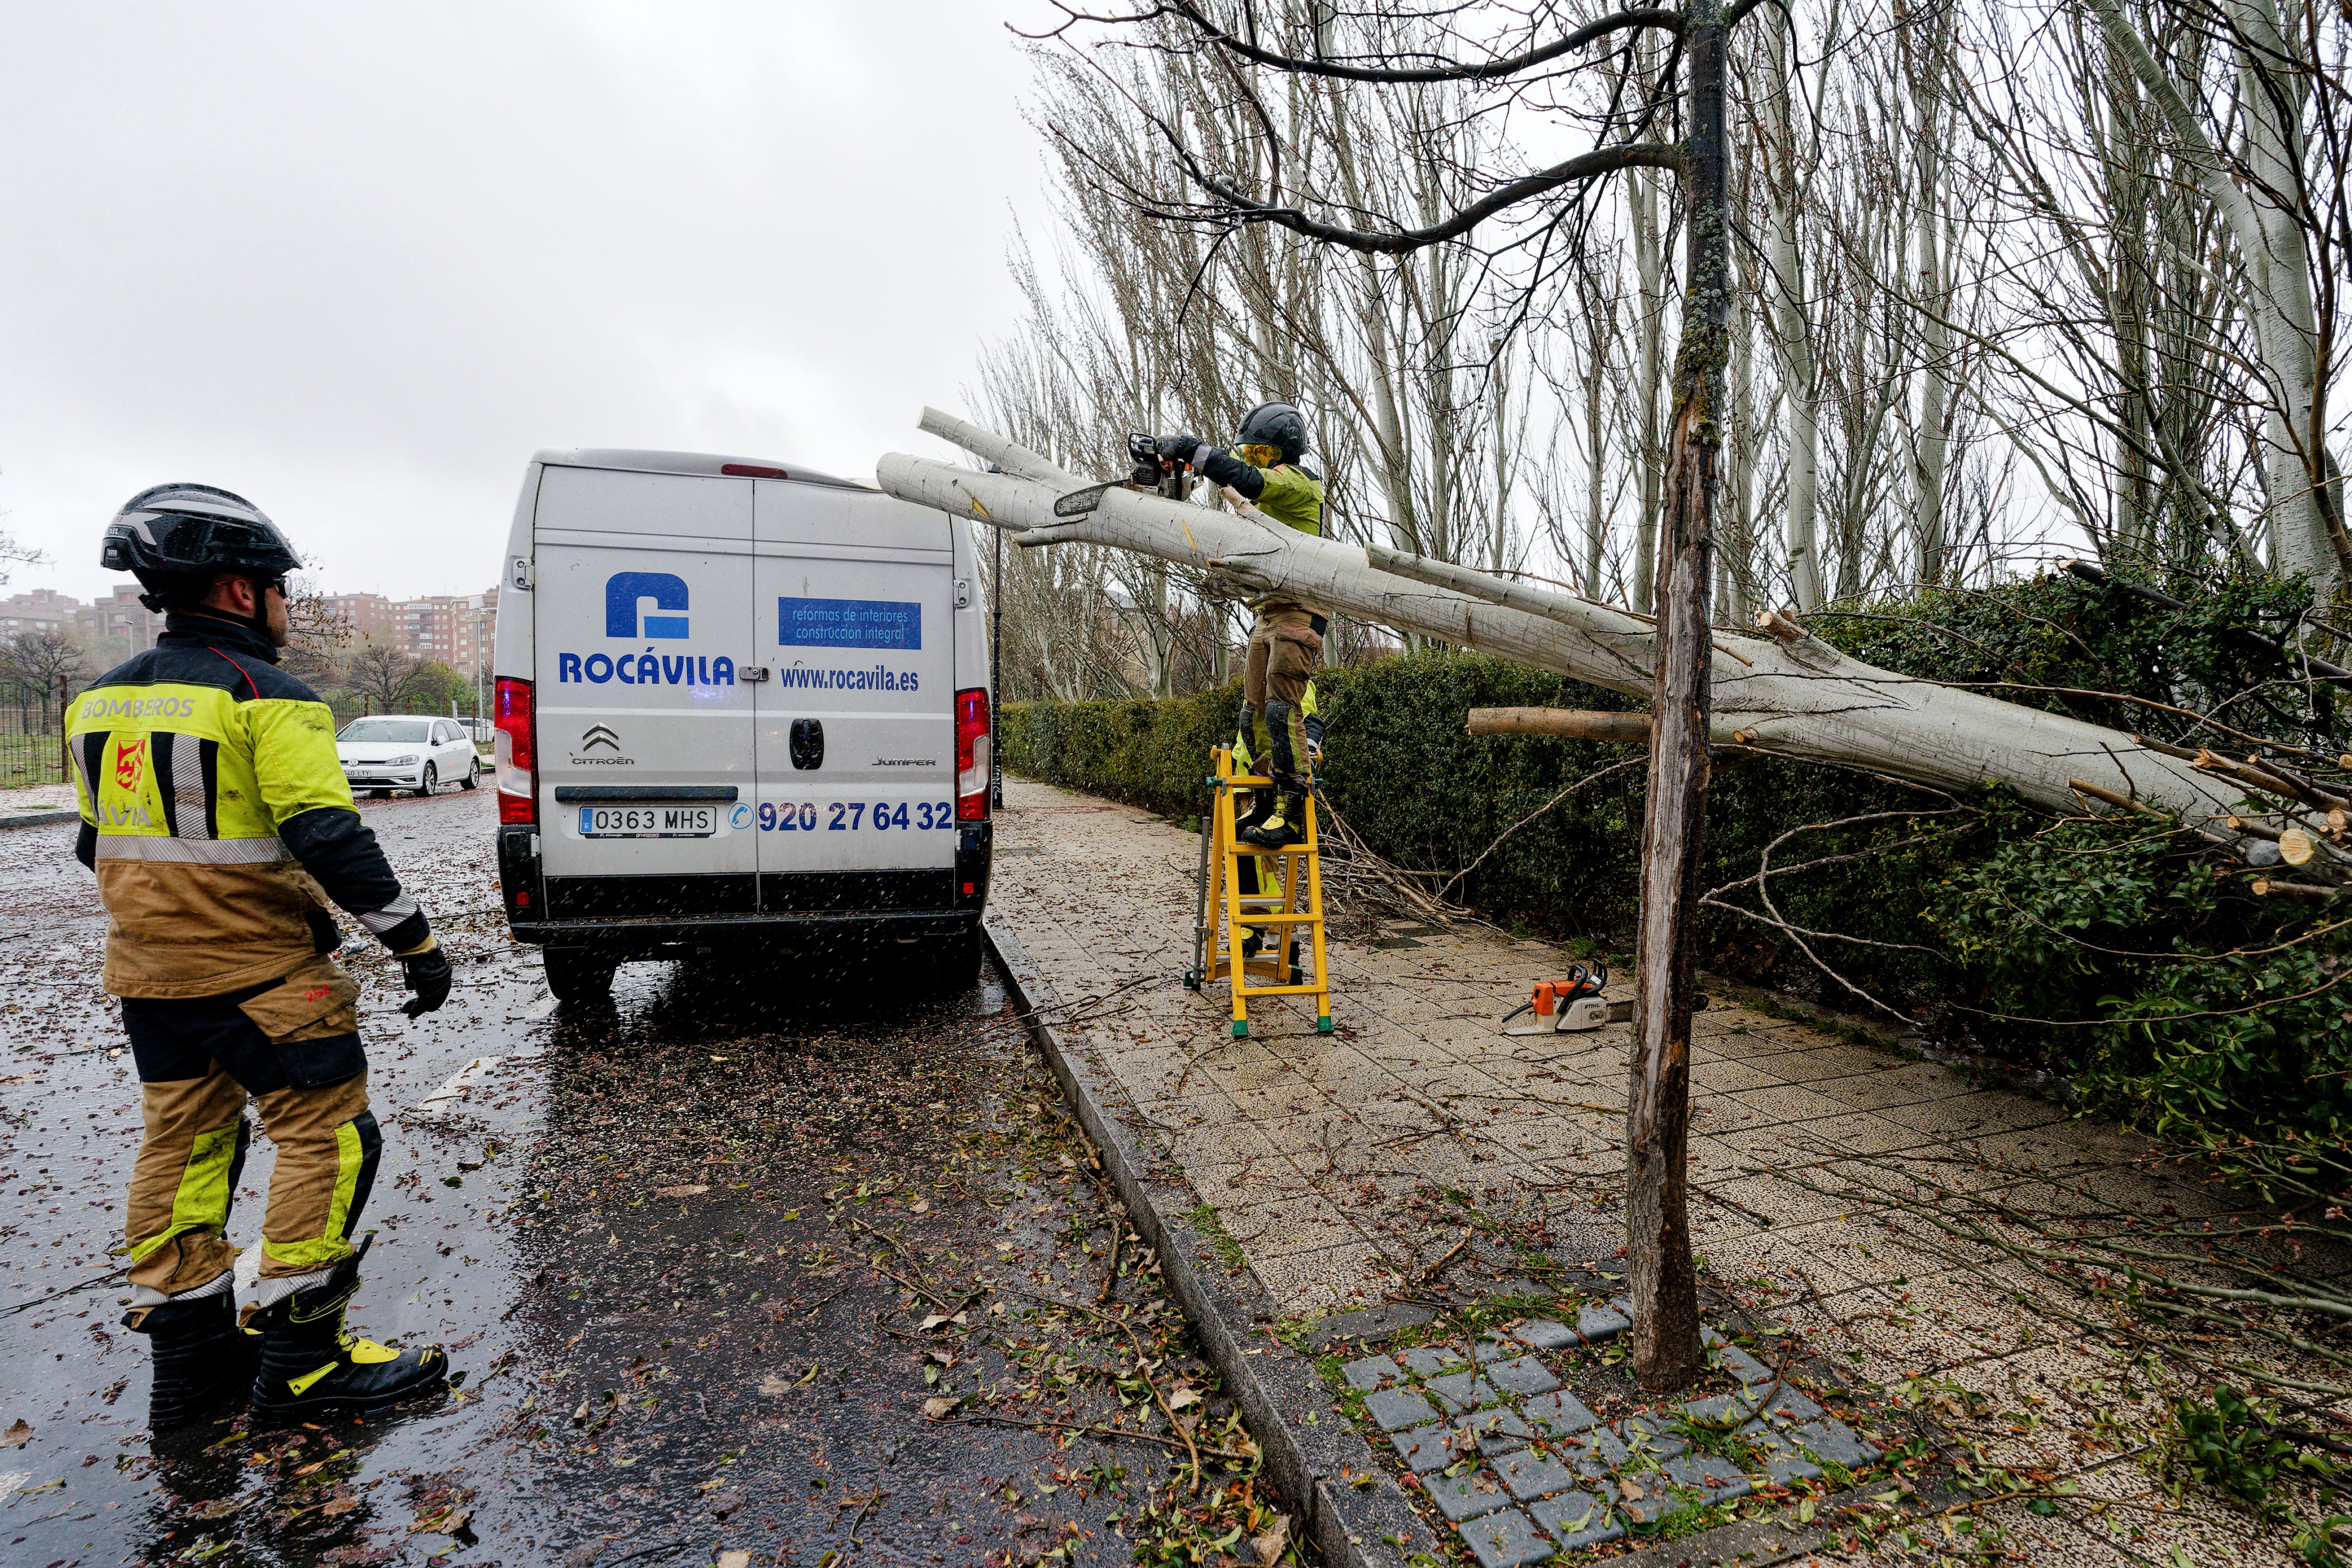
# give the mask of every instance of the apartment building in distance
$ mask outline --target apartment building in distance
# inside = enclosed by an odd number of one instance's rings
[[[487,668],[491,658],[498,591],[493,588],[476,595],[431,596],[396,600],[374,594],[330,595],[328,603],[346,617],[352,647],[367,644],[395,647],[419,658],[445,663],[464,673],[475,675]]]
[[[441,662],[477,678],[491,662],[498,593],[495,587],[479,594],[398,599],[369,593],[327,595],[327,602],[346,619],[350,648],[368,644],[395,647],[418,658]],[[126,583],[93,605],[47,587],[17,593],[0,601],[0,637],[32,629],[53,629],[92,642],[121,638],[134,652],[152,647],[164,620],[139,604],[140,586]]]
[[[117,585],[110,596],[89,605],[51,588],[17,593],[0,602],[0,637],[41,628],[57,631],[91,641],[120,637],[137,652],[152,647],[163,621],[139,603],[140,587],[133,584]]]

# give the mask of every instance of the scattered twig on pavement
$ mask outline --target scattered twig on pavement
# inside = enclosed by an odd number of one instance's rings
[[[1441,1257],[1422,1271],[1416,1283],[1426,1284],[1433,1282],[1470,1245],[1476,1234],[1475,1226],[1466,1228],[1459,1240]]]
[[[916,1272],[920,1273],[919,1261],[902,1241],[845,1212],[838,1217],[846,1225],[862,1230],[886,1243],[906,1258]],[[956,1309],[949,1308],[946,1299],[930,1289],[909,1280],[868,1260],[868,1266],[951,1314]]]
[[[624,1564],[645,1558],[667,1552],[687,1550],[692,1546],[692,1542],[680,1540],[644,1548],[610,1561],[602,1568],[620,1568]]]
[[[62,1289],[30,1301],[19,1303],[0,1310],[0,1317],[14,1315],[57,1299],[117,1279],[124,1274],[125,1268],[118,1268],[106,1273]]]
[[[866,1516],[884,1496],[890,1495],[877,1486],[874,1492],[866,1500],[848,1527],[846,1535],[853,1544],[856,1544],[856,1531]]]
[[[1103,1283],[1097,1298],[1097,1304],[1107,1303],[1110,1299],[1118,1279],[1121,1246],[1126,1226],[1126,1215],[1114,1199],[1107,1205],[1110,1226],[1110,1242],[1108,1260]]]
[[[1849,1337],[1859,1342],[1862,1337],[1840,1317],[1828,1309],[1810,1272],[1800,1267],[1793,1271],[1803,1280],[1809,1296],[1813,1305],[1832,1325]]]

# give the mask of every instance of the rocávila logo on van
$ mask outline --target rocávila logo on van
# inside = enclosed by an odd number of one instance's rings
[[[646,643],[643,653],[557,653],[558,683],[617,683],[631,685],[733,686],[736,682],[734,659],[728,657],[656,654],[653,642],[687,640],[690,637],[689,589],[683,578],[667,573],[625,572],[613,574],[605,584],[605,636],[608,639]]]
[[[685,640],[689,635],[688,586],[682,578],[671,574],[630,572],[613,574],[606,584],[606,637],[635,641],[640,638]],[[643,610],[648,599],[657,610],[678,613],[672,615],[654,615]]]
[[[643,652],[556,653],[558,683],[731,687],[737,683],[736,664],[730,657],[658,653],[654,643],[690,640],[689,588],[683,578],[667,573],[625,572],[611,575],[605,585],[605,639],[644,644]],[[778,598],[777,634],[781,647],[921,650],[924,643],[920,603],[788,597]],[[920,689],[917,671],[881,665],[857,668],[813,668],[797,660],[782,672],[782,684],[825,689],[913,692]]]

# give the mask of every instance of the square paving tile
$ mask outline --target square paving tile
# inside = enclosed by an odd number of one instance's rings
[[[1521,1407],[1523,1414],[1550,1435],[1564,1436],[1587,1430],[1597,1425],[1597,1416],[1571,1392],[1562,1389],[1527,1400]]]
[[[1493,1363],[1485,1370],[1495,1384],[1515,1394],[1528,1395],[1544,1393],[1558,1386],[1560,1380],[1532,1354],[1520,1354],[1509,1360]]]
[[[1479,1452],[1490,1458],[1524,1446],[1532,1434],[1526,1423],[1507,1407],[1496,1407],[1480,1411],[1454,1424],[1455,1429],[1474,1438]]]
[[[1600,1304],[1588,1304],[1579,1309],[1577,1329],[1587,1342],[1597,1343],[1610,1339],[1630,1328],[1630,1316],[1612,1305]]]
[[[1768,1431],[1759,1435],[1755,1440],[1763,1458],[1765,1475],[1774,1484],[1785,1485],[1793,1480],[1814,1479],[1822,1473],[1821,1468],[1805,1456],[1789,1431]]]
[[[1515,1568],[1540,1562],[1554,1553],[1553,1542],[1535,1527],[1526,1515],[1512,1508],[1454,1526],[1473,1552],[1481,1568]]]
[[[1366,1399],[1366,1409],[1384,1430],[1392,1432],[1436,1421],[1439,1413],[1429,1402],[1412,1389],[1386,1389],[1371,1394]]]
[[[1524,1322],[1515,1331],[1517,1338],[1523,1342],[1539,1349],[1560,1350],[1574,1348],[1583,1342],[1582,1336],[1563,1322],[1547,1318],[1533,1318]]]
[[[1425,1478],[1423,1484],[1429,1496],[1435,1501],[1449,1521],[1457,1523],[1490,1513],[1509,1505],[1512,1500],[1501,1483],[1489,1470],[1481,1469],[1459,1478],[1437,1474]]]
[[[1759,1411],[1759,1417],[1774,1426],[1813,1420],[1824,1415],[1821,1406],[1799,1390],[1784,1384],[1769,1399],[1763,1402]]]
[[[1571,1465],[1587,1477],[1597,1479],[1613,1470],[1629,1458],[1629,1450],[1616,1434],[1606,1427],[1597,1426],[1583,1432],[1563,1436],[1556,1446]]]
[[[1450,1466],[1457,1457],[1454,1448],[1454,1435],[1450,1428],[1433,1424],[1413,1429],[1391,1433],[1391,1440],[1405,1466],[1418,1475]]]
[[[1539,1500],[1529,1509],[1539,1524],[1551,1534],[1558,1549],[1565,1550],[1614,1540],[1625,1534],[1624,1526],[1613,1518],[1606,1503],[1588,1491],[1570,1491]]]
[[[1751,1483],[1738,1467],[1718,1456],[1693,1453],[1667,1462],[1661,1470],[1674,1486],[1697,1490],[1707,1503],[1746,1496],[1752,1489]]]
[[[1381,1388],[1402,1379],[1402,1372],[1394,1360],[1384,1354],[1346,1363],[1341,1369],[1343,1376],[1350,1387],[1367,1391]]]
[[[1688,1440],[1671,1427],[1666,1415],[1631,1416],[1617,1424],[1617,1430],[1627,1448],[1635,1456],[1663,1460],[1682,1453],[1689,1447]]]
[[[1571,1489],[1577,1484],[1577,1475],[1558,1460],[1531,1449],[1519,1449],[1498,1461],[1497,1468],[1504,1482],[1515,1497],[1524,1500]]]
[[[1449,1366],[1460,1365],[1468,1359],[1457,1347],[1447,1345],[1415,1347],[1398,1352],[1394,1359],[1416,1377],[1424,1377],[1438,1373]]]
[[[1858,1436],[1844,1424],[1832,1418],[1826,1418],[1792,1427],[1787,1436],[1818,1459],[1851,1468],[1866,1463],[1876,1457],[1877,1449]]]
[[[1425,1391],[1435,1396],[1449,1415],[1499,1403],[1504,1396],[1476,1370],[1465,1370],[1429,1379],[1424,1385]]]
[[[1769,1370],[1747,1351],[1737,1345],[1726,1344],[1717,1348],[1711,1359],[1717,1367],[1738,1378],[1743,1384],[1769,1383],[1772,1375]]]

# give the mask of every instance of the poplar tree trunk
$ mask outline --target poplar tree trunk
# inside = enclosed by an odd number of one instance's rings
[[[1817,610],[1825,600],[1818,540],[1819,448],[1815,362],[1797,237],[1798,163],[1793,105],[1796,92],[1793,27],[1786,10],[1773,8],[1771,154],[1766,181],[1770,201],[1770,247],[1776,341],[1782,364],[1788,423],[1786,548],[1795,605],[1801,614]]]
[[[2263,384],[2263,474],[2273,571],[2307,573],[2322,602],[2333,595],[2343,580],[2348,546],[2329,484],[2335,465],[2327,449],[2307,237],[2289,204],[2299,188],[2306,89],[2284,64],[2290,51],[2273,0],[2240,0],[2231,6],[2248,126],[2242,156],[2247,182],[2242,189],[2233,160],[2214,144],[2180,88],[2158,62],[2116,0],[2087,0],[2112,47],[2138,79],[2202,187],[2227,224],[2247,268],[2250,285],[2245,308],[2254,330]]]
[[[1634,564],[1629,587],[1636,613],[1653,614],[1657,536],[1660,520],[1660,447],[1657,405],[1661,375],[1665,296],[1656,178],[1644,170],[1628,173],[1641,316],[1636,325],[1639,358],[1636,379],[1637,418],[1640,445],[1640,501]]]

